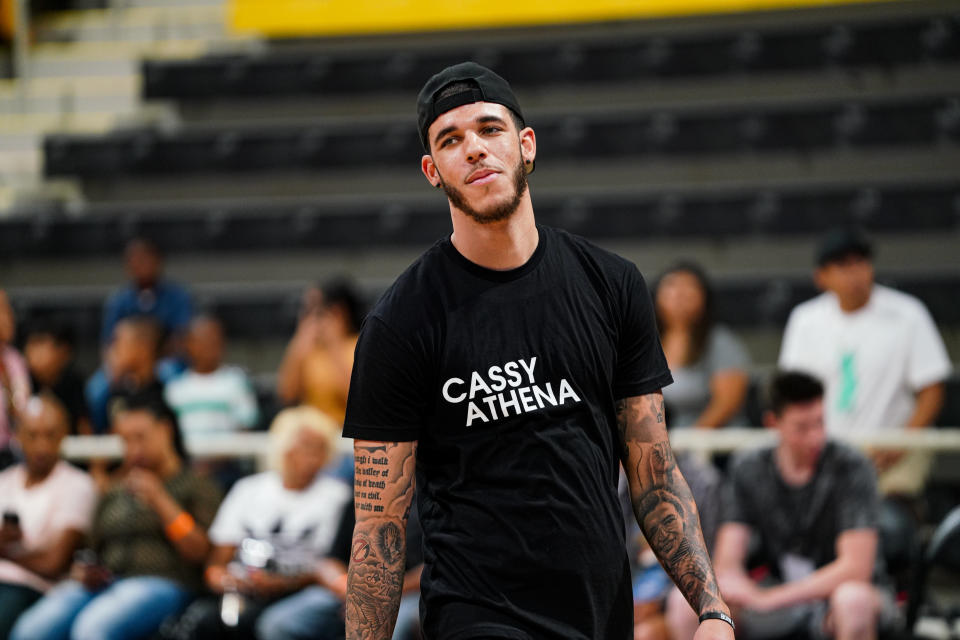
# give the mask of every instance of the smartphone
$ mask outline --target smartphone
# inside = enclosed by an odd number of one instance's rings
[[[15,527],[19,528],[20,524],[19,516],[16,512],[10,511],[3,511],[2,521],[4,526]]]

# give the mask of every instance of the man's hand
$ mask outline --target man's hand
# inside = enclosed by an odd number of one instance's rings
[[[721,620],[713,619],[708,619],[700,624],[694,636],[694,640],[734,640],[735,636],[734,629],[727,623]]]
[[[2,527],[0,527],[0,548],[17,543],[22,540],[22,531],[20,527],[4,523]]]

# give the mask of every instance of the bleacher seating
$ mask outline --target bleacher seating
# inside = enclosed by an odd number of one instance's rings
[[[343,54],[309,51],[250,57],[221,56],[181,62],[145,62],[145,95],[150,98],[257,97],[272,95],[334,94],[364,92],[416,91],[435,70],[464,59],[473,59],[496,66],[519,89],[574,83],[580,86],[606,82],[639,82],[655,78],[773,72],[955,62],[960,58],[960,15],[945,10],[941,15],[878,22],[866,21],[753,29],[731,29],[721,33],[627,36],[615,38],[575,35],[544,42],[519,40],[502,44],[490,43],[384,52],[377,51]]]
[[[446,209],[431,191],[422,195],[406,198],[360,197],[356,198],[224,199],[213,201],[166,201],[92,205],[80,216],[67,212],[44,212],[7,221],[0,236],[0,254],[13,259],[72,255],[78,257],[119,254],[128,238],[138,233],[149,236],[174,253],[202,251],[256,251],[384,246],[425,246],[443,235],[450,226]],[[676,191],[654,193],[632,189],[613,194],[592,191],[552,192],[535,196],[539,220],[597,239],[640,237],[674,239],[705,237],[735,239],[744,237],[816,234],[833,224],[858,224],[875,233],[927,232],[948,234],[960,231],[960,180],[952,183],[913,184],[906,186],[865,185],[839,187],[825,184],[818,189],[774,188],[696,192]]]

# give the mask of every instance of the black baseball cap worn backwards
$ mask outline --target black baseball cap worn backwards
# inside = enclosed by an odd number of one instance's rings
[[[464,105],[479,102],[488,102],[500,104],[512,110],[523,124],[524,119],[518,102],[508,82],[493,71],[471,60],[448,67],[431,77],[425,84],[418,95],[417,106],[419,133],[424,149],[429,153],[430,149],[428,134],[429,126],[443,113]],[[440,97],[443,89],[454,83],[462,83],[473,86],[452,94]]]

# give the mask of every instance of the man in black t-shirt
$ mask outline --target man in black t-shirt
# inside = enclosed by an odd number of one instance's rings
[[[864,639],[875,638],[879,627],[894,625],[898,615],[892,594],[871,583],[871,578],[882,578],[882,569],[877,573],[879,501],[874,470],[866,456],[843,444],[828,440],[824,428],[823,385],[805,373],[785,372],[775,375],[770,388],[770,409],[764,421],[778,431],[777,445],[739,453],[731,463],[724,505],[723,523],[716,539],[716,566],[723,595],[737,610],[738,623],[751,638],[779,638],[797,635],[813,638]],[[747,554],[752,535],[759,543],[759,560],[770,570],[770,584],[756,584],[746,573]],[[675,638],[690,637],[682,632],[683,623],[674,619]]]
[[[405,549],[403,531],[415,484],[424,538],[421,611],[424,635],[430,640],[481,638],[626,640],[632,636],[631,582],[617,493],[619,462],[627,469],[635,515],[659,558],[701,618],[697,640],[732,640],[733,630],[707,555],[694,502],[676,465],[664,427],[661,388],[672,381],[660,346],[647,287],[634,265],[575,236],[536,224],[526,176],[533,169],[537,142],[505,80],[478,64],[464,63],[446,69],[429,80],[418,97],[418,119],[424,150],[421,169],[429,182],[448,196],[454,233],[431,248],[396,280],[368,316],[358,342],[344,431],[355,443],[356,523],[348,577],[347,638],[389,638],[401,592]]]

